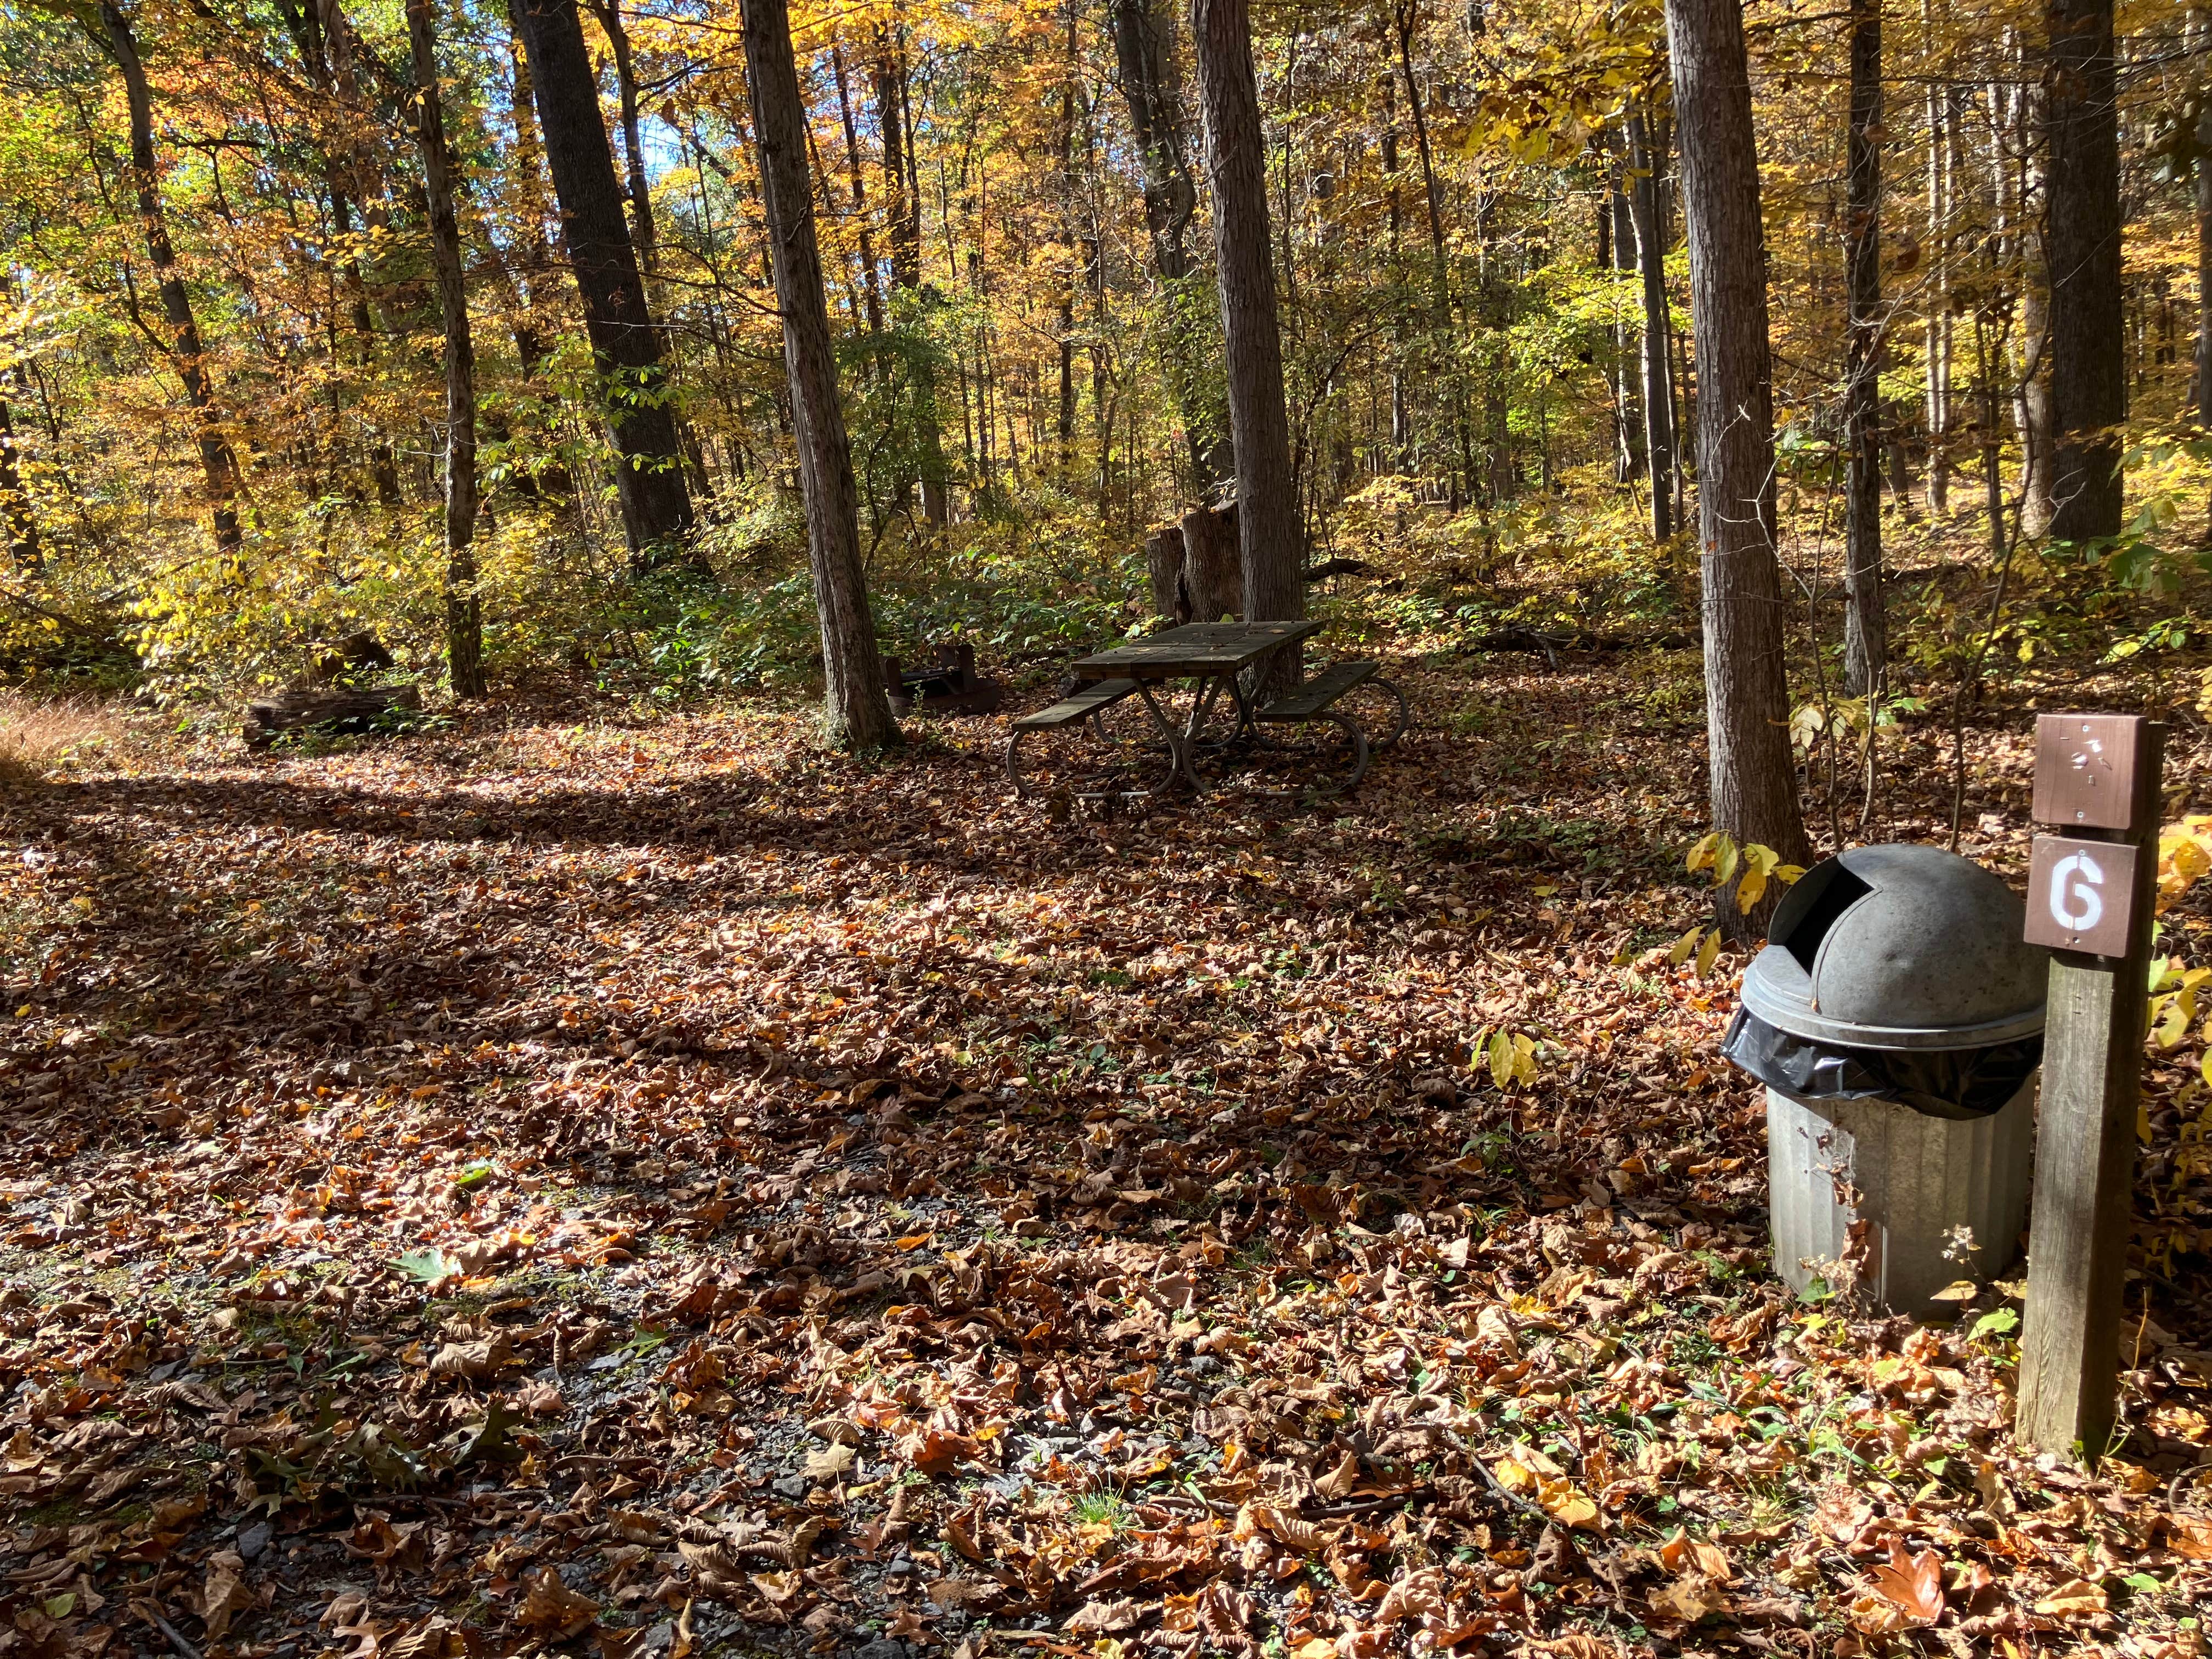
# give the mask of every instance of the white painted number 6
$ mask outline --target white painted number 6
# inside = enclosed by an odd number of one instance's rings
[[[2104,913],[2105,903],[2097,890],[2106,880],[2100,866],[2086,854],[2075,853],[2059,860],[2052,870],[2049,902],[2051,915],[2060,926],[2076,932],[2094,928]]]

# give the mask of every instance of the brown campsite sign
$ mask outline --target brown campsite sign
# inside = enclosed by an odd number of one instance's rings
[[[2136,793],[2134,787],[2143,720],[2142,716],[2047,714],[2038,716],[2035,771],[2031,816],[2038,823],[2073,827],[2117,830],[2131,829]]]

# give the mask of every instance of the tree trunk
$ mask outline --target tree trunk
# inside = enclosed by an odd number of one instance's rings
[[[534,88],[520,13],[520,0],[506,0],[507,55],[512,73],[510,103],[514,134],[511,167],[515,187],[515,224],[507,273],[510,306],[509,328],[520,372],[538,407],[542,451],[550,456],[555,453],[550,439],[562,420],[561,396],[540,374],[553,349],[542,314],[546,283],[552,278],[553,259],[547,228],[551,215],[544,147],[537,120]],[[509,482],[522,495],[545,501],[564,514],[573,512],[577,492],[568,468],[556,459],[549,459],[534,467],[511,474]]]
[[[1160,0],[1111,0],[1110,13],[1121,82],[1142,169],[1144,207],[1155,273],[1171,289],[1192,273],[1186,237],[1198,200],[1188,159],[1171,7]],[[1234,471],[1234,448],[1220,435],[1218,412],[1207,410],[1193,343],[1170,306],[1168,362],[1174,396],[1183,423],[1195,487],[1200,493],[1229,481]]]
[[[1180,523],[1156,526],[1147,535],[1146,544],[1148,573],[1157,616],[1180,624],[1193,621],[1182,591],[1182,577],[1185,558],[1184,534]]]
[[[1776,507],[1770,351],[1761,211],[1747,52],[1738,0],[1666,0],[1674,106],[1696,114],[1680,128],[1683,202],[1691,257],[1692,318],[1698,371],[1698,500],[1712,824],[1743,843],[1763,843],[1792,862],[1808,857],[1788,736],[1789,701],[1784,660],[1783,604],[1775,548]],[[1719,896],[1720,926],[1734,938],[1753,938],[1764,923],[1763,906],[1744,916],[1726,889]]]
[[[793,53],[787,0],[744,0],[743,26],[766,222],[769,236],[809,532],[811,564],[823,646],[826,724],[831,741],[847,749],[878,749],[896,743],[899,736],[890,710],[859,544],[858,495],[841,402],[809,185],[805,115]]]
[[[2194,358],[2194,401],[2197,421],[2201,428],[2212,433],[2212,101],[2209,101],[2198,120],[2196,136],[2198,153],[2194,176],[2194,197],[2199,301]]]
[[[615,68],[625,155],[625,175],[631,216],[632,234],[637,262],[648,284],[657,273],[657,237],[641,137],[638,94],[629,40],[621,15],[620,0],[593,0],[593,12],[608,40]]]
[[[2120,197],[2113,0],[2048,0],[2048,53],[2045,80],[2048,140],[2045,246],[2050,280],[2050,341],[2053,514],[2049,532],[2058,539],[2076,540],[2116,536],[2123,525],[2120,426],[2126,417]]]
[[[1442,191],[1436,170],[1426,118],[1411,57],[1413,38],[1419,19],[1418,0],[1399,0],[1394,9],[1394,26],[1401,73],[1403,76],[1421,173],[1431,252],[1431,283],[1439,328],[1449,323],[1449,302],[1446,250],[1442,222]]]
[[[522,273],[519,295],[521,306],[512,331],[523,376],[534,380],[552,349],[536,315],[544,296],[541,286],[552,268],[552,252],[547,236],[548,209],[544,149],[536,115],[536,97],[520,15],[520,0],[507,0],[510,60],[514,76],[511,100],[514,129],[514,164],[519,218],[516,246]]]
[[[1251,622],[1298,618],[1304,615],[1304,558],[1289,439],[1267,200],[1266,158],[1245,0],[1194,0],[1193,18],[1206,138],[1206,164],[1212,197],[1218,288],[1225,340],[1231,423],[1237,475],[1244,618]],[[1296,653],[1277,653],[1283,667],[1266,678],[1294,684],[1299,676]]]
[[[1079,226],[1080,181],[1076,165],[1075,143],[1079,76],[1076,9],[1072,3],[1066,6],[1065,21],[1065,54],[1060,102],[1060,188],[1062,241],[1067,263],[1059,301],[1057,319],[1058,399],[1054,431],[1063,482],[1071,482],[1075,463],[1075,434],[1077,415],[1075,311],[1085,269],[1078,252],[1085,246]]]
[[[634,568],[641,570],[684,554],[678,545],[694,526],[658,331],[650,313],[628,228],[575,0],[518,0],[542,133],[618,462],[617,490]]]
[[[1998,194],[2000,218],[2008,222],[2021,283],[2014,416],[2021,453],[2021,530],[2025,536],[2039,537],[2048,532],[2055,510],[2050,364],[2048,248],[2044,234],[2048,159],[2034,140],[2044,96],[2041,88],[2021,85],[2010,100],[2011,135],[2008,143],[2002,131],[1992,133],[1992,165],[2002,176]],[[2011,176],[2008,162],[2011,154],[2023,158],[2017,181]]]
[[[1641,331],[1632,339],[1630,323],[1616,305],[1613,333],[1613,362],[1610,372],[1614,430],[1614,466],[1616,483],[1626,484],[1644,476],[1646,439],[1637,362],[1640,351]],[[1626,274],[1636,270],[1633,218],[1622,167],[1615,167],[1608,178],[1607,198],[1598,215],[1601,267]]]
[[[368,151],[362,143],[322,139],[319,143],[331,222],[333,249],[348,302],[347,309],[356,343],[356,366],[364,380],[374,374],[380,353],[379,339],[353,227],[354,192],[365,187]],[[348,117],[348,125],[357,130],[356,88],[350,77],[351,48],[338,0],[301,5],[286,0],[279,8],[315,88]],[[380,504],[395,507],[402,500],[393,446],[362,420],[368,432],[371,481]],[[342,407],[340,389],[334,376],[330,395],[334,413]],[[330,38],[334,23],[338,36],[334,47]]]
[[[1214,507],[1200,507],[1186,513],[1181,522],[1182,566],[1181,598],[1190,621],[1212,623],[1240,614],[1243,599],[1243,564],[1240,547],[1240,517],[1237,502]]]
[[[9,553],[15,566],[25,572],[36,572],[42,567],[42,556],[35,518],[22,480],[19,458],[20,444],[4,396],[0,396],[0,510],[5,514]]]
[[[1401,166],[1395,108],[1395,74],[1386,73],[1378,78],[1382,100],[1381,164],[1387,184],[1387,219],[1391,281],[1398,278],[1403,216],[1399,176]],[[1390,371],[1392,471],[1402,473],[1415,470],[1414,446],[1406,366],[1407,346],[1402,310],[1394,301]]]
[[[1642,382],[1645,450],[1650,484],[1650,526],[1655,541],[1664,541],[1674,533],[1677,464],[1673,384],[1669,365],[1668,305],[1664,271],[1665,237],[1658,198],[1658,158],[1654,152],[1642,111],[1632,109],[1626,124],[1632,178],[1629,196],[1643,294]]]
[[[416,100],[416,135],[424,171],[426,199],[435,277],[443,325],[447,417],[445,520],[447,565],[445,586],[449,679],[454,696],[471,699],[483,696],[481,609],[472,543],[479,500],[477,464],[475,367],[460,239],[453,198],[453,168],[444,131],[431,0],[408,0],[407,15]]]
[[[155,275],[169,337],[166,343],[191,407],[216,545],[225,554],[236,554],[243,543],[235,506],[241,482],[235,455],[222,432],[190,295],[170,241],[160,188],[160,171],[154,146],[150,92],[134,32],[115,0],[102,0],[100,10],[107,45],[118,64],[125,88],[131,138],[131,172],[149,261]]]
[[[1926,94],[1929,139],[1927,170],[1927,253],[1931,263],[1929,307],[1923,336],[1926,371],[1925,422],[1928,455],[1927,499],[1929,514],[1939,520],[1948,513],[1950,462],[1948,447],[1950,421],[1952,323],[1949,309],[1951,157],[1954,128],[1951,92],[1947,82],[1931,76]]]
[[[1431,285],[1435,337],[1441,347],[1442,363],[1465,483],[1470,495],[1476,492],[1475,467],[1464,376],[1452,364],[1453,298],[1443,223],[1443,198],[1419,82],[1413,64],[1412,46],[1419,20],[1419,0],[1395,0],[1392,19],[1400,73],[1403,81],[1421,175],[1431,250]],[[1488,443],[1489,498],[1494,501],[1511,494],[1515,476],[1510,443],[1505,441],[1503,399],[1493,374],[1487,393],[1491,430]],[[1500,338],[1498,312],[1487,254],[1488,234],[1479,212],[1476,234],[1483,248],[1480,322],[1485,331]],[[1455,510],[1461,499],[1455,485],[1451,503]]]
[[[856,222],[858,256],[861,271],[865,307],[871,337],[882,334],[884,317],[872,234],[869,222],[864,168],[861,162],[848,77],[841,47],[833,44],[831,50],[833,77],[846,149],[848,177]]]
[[[1854,0],[1850,26],[1847,149],[1848,191],[1845,246],[1848,317],[1844,401],[1844,438],[1848,460],[1845,510],[1845,586],[1844,676],[1847,692],[1861,696],[1881,687],[1886,660],[1886,619],[1882,590],[1881,503],[1882,422],[1879,380],[1882,359],[1881,246],[1882,73],[1881,0]]]
[[[878,127],[884,149],[884,169],[888,200],[890,256],[893,284],[918,311],[930,303],[920,287],[921,204],[907,143],[905,68],[902,50],[890,27],[878,31],[875,81]],[[915,416],[922,451],[921,487],[924,520],[932,531],[942,531],[949,520],[945,483],[949,471],[944,456],[934,379],[926,356],[915,362]],[[922,326],[921,315],[907,318],[908,326]]]

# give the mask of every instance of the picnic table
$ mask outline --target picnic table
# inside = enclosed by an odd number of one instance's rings
[[[1328,722],[1344,732],[1351,754],[1346,778],[1325,793],[1338,793],[1354,786],[1367,768],[1372,750],[1394,744],[1407,723],[1405,698],[1370,660],[1335,664],[1264,706],[1255,706],[1244,686],[1247,672],[1323,629],[1324,621],[1309,620],[1188,624],[1077,659],[1070,666],[1079,687],[1046,709],[1014,721],[1006,754],[1006,768],[1020,795],[1030,793],[1017,761],[1020,745],[1027,734],[1088,724],[1097,735],[1106,736],[1101,718],[1109,708],[1133,699],[1148,714],[1151,734],[1164,750],[1164,783],[1180,775],[1199,795],[1207,792],[1195,762],[1200,751],[1223,750],[1251,737],[1258,726]],[[1395,703],[1395,717],[1388,733],[1372,744],[1358,721],[1336,704],[1356,688],[1372,685]],[[1176,681],[1194,681],[1188,717],[1179,725],[1162,705],[1160,693]],[[1224,732],[1210,736],[1207,727],[1224,696],[1233,714]]]

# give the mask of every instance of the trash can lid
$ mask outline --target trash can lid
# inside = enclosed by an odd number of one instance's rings
[[[1820,863],[1802,877],[1776,910],[1768,943],[1745,974],[1741,1001],[1752,1012],[1784,1031],[1851,1048],[1960,1050],[2033,1036],[2043,1028],[2047,957],[2023,941],[2024,905],[1997,876],[1973,861],[1933,847],[1899,844],[1859,848]]]

